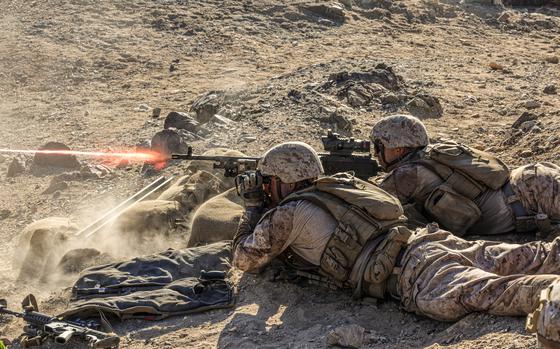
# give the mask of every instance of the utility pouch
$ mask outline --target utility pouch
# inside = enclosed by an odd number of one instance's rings
[[[456,235],[461,236],[465,234],[471,226],[477,222],[481,216],[481,211],[473,201],[462,195],[454,191],[446,185],[440,185],[430,194],[425,203],[425,209],[439,224]]]
[[[410,230],[403,226],[399,226],[391,229],[384,240],[379,245],[376,251],[370,258],[364,271],[363,277],[364,285],[367,289],[367,293],[377,298],[384,298],[387,288],[387,282],[398,262],[398,257],[401,250],[407,246],[408,240],[412,234]]]

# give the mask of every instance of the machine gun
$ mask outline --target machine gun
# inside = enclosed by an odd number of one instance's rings
[[[242,157],[220,156],[209,156],[193,155],[193,151],[191,146],[188,146],[187,153],[185,154],[172,154],[170,159],[179,160],[189,160],[212,161],[214,169],[224,169],[225,173],[224,174],[225,177],[235,177],[239,174],[248,171],[256,170],[260,157]]]
[[[121,339],[118,336],[93,329],[87,326],[89,322],[68,321],[37,312],[37,303],[33,295],[29,295],[24,299],[23,304],[24,311],[22,313],[7,309],[7,303],[5,299],[0,299],[0,313],[22,318],[27,324],[24,328],[24,335],[23,342],[24,346],[41,345],[46,339],[53,338],[55,343],[62,344],[67,344],[70,339],[74,337],[82,341],[87,342],[89,347],[102,349],[107,348],[117,348]]]
[[[319,154],[320,159],[323,165],[326,174],[330,175],[341,172],[354,172],[356,177],[366,180],[378,173],[380,168],[376,160],[372,159],[370,153],[370,141],[357,140],[353,138],[345,138],[329,130],[326,136],[321,137],[324,149],[329,153]],[[186,154],[172,154],[170,159],[179,160],[193,160],[212,161],[215,169],[225,169],[224,177],[235,177],[239,174],[249,171],[256,170],[260,157],[207,156],[193,155],[192,147],[189,146]],[[360,152],[368,155],[356,155],[355,152]]]
[[[328,130],[327,135],[321,138],[323,144],[324,150],[328,152],[327,154],[320,154],[321,161],[323,165],[326,174],[333,174],[341,172],[354,172],[355,176],[361,179],[366,180],[378,174],[380,167],[376,160],[371,157],[370,150],[370,141],[342,137],[338,134]],[[353,153],[361,153],[364,155],[357,155]]]

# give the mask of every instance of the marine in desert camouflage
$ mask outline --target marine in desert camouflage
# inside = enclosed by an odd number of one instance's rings
[[[343,289],[351,289],[356,296],[366,295],[379,298],[390,297],[399,300],[406,310],[442,321],[454,321],[472,312],[486,312],[491,314],[516,316],[530,314],[540,299],[540,292],[560,280],[560,238],[547,242],[534,242],[526,244],[509,244],[485,241],[466,241],[440,228],[434,223],[414,232],[404,227],[403,210],[397,199],[371,184],[349,177],[322,177],[322,167],[313,149],[302,143],[285,143],[272,148],[264,156],[259,169],[268,180],[260,180],[250,172],[237,178],[241,196],[245,202],[245,211],[234,239],[234,265],[243,271],[258,272],[274,259],[282,259],[301,275]]]
[[[430,144],[427,130],[420,120],[408,115],[393,115],[382,119],[374,125],[371,135],[375,153],[381,165],[388,173],[380,183],[382,188],[398,197],[402,204],[413,204],[428,220],[433,220],[459,235],[466,234],[486,235],[515,232],[539,232],[543,236],[553,237],[557,234],[560,221],[560,167],[551,163],[541,163],[523,166],[511,171],[495,156],[452,141]]]

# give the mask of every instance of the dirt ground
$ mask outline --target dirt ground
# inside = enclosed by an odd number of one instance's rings
[[[512,166],[541,161],[560,163],[560,99],[554,88],[560,89],[560,9],[556,7],[495,7],[488,1],[346,0],[341,3],[261,0],[225,1],[153,0],[116,1],[72,0],[0,0],[0,149],[35,149],[49,141],[61,141],[74,150],[120,149],[144,143],[163,127],[165,114],[172,111],[189,112],[194,101],[205,95],[215,99],[220,116],[185,136],[197,153],[220,145],[257,156],[273,144],[288,140],[304,140],[320,150],[319,136],[331,128],[358,138],[368,138],[371,127],[381,116],[396,112],[414,111],[410,103],[435,97],[441,106],[421,111],[433,139],[449,137],[496,153]],[[268,277],[237,274],[238,300],[236,310],[221,310],[156,322],[131,321],[116,325],[123,348],[246,348],[257,347],[324,348],[328,331],[343,324],[356,324],[366,328],[365,348],[529,348],[537,342],[524,331],[524,319],[473,314],[454,324],[440,323],[400,311],[397,302],[353,301],[350,296],[322,289],[268,281]],[[32,291],[42,300],[43,310],[55,313],[66,306],[68,289],[64,287],[49,288],[37,283],[16,284],[17,270],[13,262],[22,229],[32,221],[52,216],[75,217],[83,225],[154,179],[141,173],[141,164],[120,165],[108,178],[68,181],[68,186],[49,194],[44,193],[56,174],[24,172],[14,177],[5,176],[14,156],[0,154],[0,295],[16,309],[22,297]],[[21,330],[22,322],[1,318],[0,338],[15,339]],[[180,176],[185,166],[171,166],[162,173]],[[169,247],[183,247],[188,235],[169,242]],[[162,108],[161,117],[152,118],[152,108]],[[512,126],[525,111],[524,122]]]

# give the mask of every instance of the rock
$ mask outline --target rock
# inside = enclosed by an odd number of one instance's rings
[[[217,92],[211,92],[197,99],[192,105],[190,111],[194,112],[196,116],[196,120],[201,123],[205,123],[209,121],[211,117],[215,115],[219,111],[221,103],[221,98]]]
[[[531,129],[531,133],[541,133],[543,132],[542,128],[536,125]]]
[[[44,194],[51,194],[57,192],[59,192],[68,188],[69,186],[67,182],[59,180],[59,179],[55,177],[51,182],[49,186],[43,193]]]
[[[359,348],[363,345],[365,328],[357,325],[344,325],[338,327],[331,331],[327,335],[327,345],[335,346],[334,345],[345,347],[354,348]]]
[[[359,107],[367,104],[369,101],[364,95],[354,90],[349,90],[347,94],[347,100],[349,105],[353,107]]]
[[[440,103],[438,98],[434,96],[424,93],[420,93],[422,94],[418,94],[406,105],[408,110],[411,114],[420,118],[440,118],[443,114],[443,108]]]
[[[521,152],[520,151],[519,156],[523,158],[527,158],[533,156],[533,152],[530,150],[525,150]]]
[[[511,17],[511,14],[508,12],[503,12],[497,19],[498,22],[501,23],[508,23]]]
[[[522,123],[519,128],[524,132],[528,132],[535,127],[536,123],[536,121],[535,120],[531,120]]]
[[[151,149],[158,152],[163,154],[170,155],[173,153],[185,153],[188,151],[188,147],[184,140],[175,129],[170,128],[160,131],[154,135],[151,141]]]
[[[257,140],[257,138],[253,136],[245,136],[241,138],[240,137],[240,141],[245,143],[249,143],[253,142]]]
[[[528,121],[537,120],[538,118],[538,116],[536,114],[528,112],[523,112],[521,116],[512,124],[512,128],[519,128],[523,123]]]
[[[329,121],[332,125],[335,132],[337,132],[342,131],[350,133],[352,132],[353,128],[352,120],[338,111],[335,112],[330,115],[330,117]]]
[[[555,85],[554,84],[551,84],[546,86],[545,87],[543,91],[545,94],[553,95],[557,93],[557,89]]]
[[[26,171],[26,162],[24,157],[20,156],[15,156],[12,161],[8,167],[7,173],[7,177],[14,177]]]
[[[39,166],[50,167],[64,168],[71,169],[76,169],[80,168],[81,164],[77,159],[75,155],[61,154],[48,154],[36,153],[33,159],[33,165]],[[39,150],[62,150],[64,151],[71,150],[69,147],[62,143],[58,142],[49,142],[39,148]]]
[[[66,182],[71,181],[78,181],[83,179],[82,174],[78,171],[71,171],[73,172],[68,172],[57,175],[52,178],[51,183],[53,183],[57,181],[59,182],[66,181]]]
[[[383,95],[381,98],[381,102],[384,104],[398,104],[400,101],[398,97],[394,94],[390,93],[389,94]]]
[[[149,110],[150,108],[149,106],[145,104],[143,104],[139,105],[136,109],[136,111],[140,112],[144,112]]]
[[[375,8],[365,13],[365,16],[370,19],[378,20],[392,17],[392,14],[390,10],[379,8]]]
[[[310,12],[314,14],[328,19],[337,22],[344,22],[345,18],[345,14],[343,6],[340,3],[334,2],[330,3],[318,3],[308,4],[304,5],[303,9]]]
[[[164,123],[164,128],[167,129],[169,128],[182,129],[192,132],[196,132],[198,128],[199,124],[194,118],[189,115],[185,113],[181,112],[171,111],[166,117]]]
[[[545,61],[552,64],[558,64],[559,62],[560,61],[558,56],[546,56],[544,57],[544,61]]]
[[[501,64],[495,62],[491,62],[487,65],[493,70],[504,70],[505,67]]]
[[[3,220],[9,217],[12,213],[9,209],[3,209],[1,210],[0,211],[0,220]]]
[[[111,169],[105,165],[97,164],[88,164],[83,166],[80,170],[80,174],[81,178],[86,179],[100,179],[105,178],[109,176],[113,173]]]
[[[157,107],[152,110],[152,117],[154,118],[158,118],[160,116],[161,112],[161,108]]]
[[[4,155],[0,154],[0,164],[4,163],[6,161],[6,157]]]
[[[236,122],[224,116],[217,114],[215,114],[210,118],[209,123],[213,123],[211,124],[226,126]]]
[[[528,109],[535,109],[540,107],[541,105],[541,103],[539,101],[535,100],[529,100],[524,102],[524,106]]]

